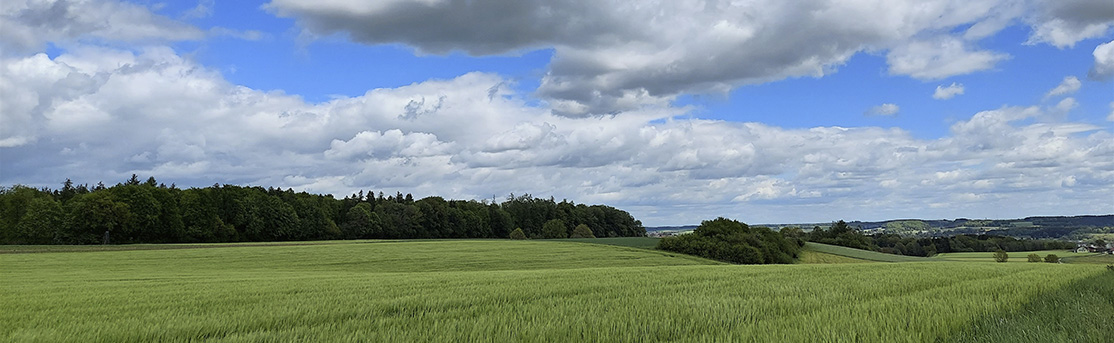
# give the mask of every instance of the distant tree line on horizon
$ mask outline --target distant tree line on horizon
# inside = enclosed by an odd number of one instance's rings
[[[158,183],[153,176],[142,183],[134,174],[130,180],[110,187],[75,185],[68,179],[59,190],[39,189],[24,186],[0,187],[0,244],[102,244],[107,236],[111,244],[282,241],[350,239],[477,238],[506,238],[517,228],[528,238],[563,238],[575,233],[584,237],[583,225],[596,237],[645,236],[645,227],[627,212],[605,205],[587,205],[511,194],[503,203],[469,200],[448,200],[433,196],[414,201],[412,195],[360,192],[344,198],[271,188],[213,184],[209,187],[181,189]]]
[[[1040,239],[1020,239],[1004,236],[965,234],[947,237],[936,237],[914,238],[891,233],[883,233],[868,235],[840,220],[827,229],[816,226],[809,233],[794,227],[781,229],[782,233],[788,237],[798,238],[814,242],[900,255],[919,256],[931,256],[939,253],[962,252],[993,252],[999,250],[1010,252],[1065,249],[1073,249],[1077,245],[1067,241]]]

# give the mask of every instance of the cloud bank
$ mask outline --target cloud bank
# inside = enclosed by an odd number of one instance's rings
[[[779,218],[830,220],[853,208],[862,217],[898,217],[910,208],[952,216],[1011,208],[1001,216],[1047,211],[1048,202],[1068,212],[1105,212],[1108,206],[1096,201],[1114,192],[1114,140],[1108,130],[1088,124],[1032,121],[1054,110],[1035,107],[1005,107],[977,113],[954,124],[948,137],[930,140],[913,138],[906,130],[878,127],[789,129],[763,124],[677,118],[686,110],[668,107],[635,111],[616,116],[578,119],[555,115],[505,86],[511,81],[494,74],[470,73],[452,79],[427,81],[319,103],[308,103],[296,96],[235,86],[214,72],[161,47],[134,53],[109,49],[87,49],[50,58],[42,54],[4,59],[0,82],[5,107],[1,172],[7,182],[37,183],[79,177],[78,182],[118,181],[134,173],[200,186],[219,182],[271,185],[338,194],[370,189],[470,199],[487,199],[525,192],[586,202],[603,202],[626,208],[649,223],[681,224],[723,214],[764,221]],[[1050,200],[1025,206],[1033,197]]]
[[[505,55],[540,49],[554,49],[554,56],[536,94],[549,100],[554,113],[570,116],[614,113],[667,103],[684,93],[722,93],[739,86],[797,77],[820,77],[834,72],[858,52],[885,52],[890,74],[933,80],[991,69],[1010,56],[980,48],[978,42],[1019,21],[1033,28],[1029,43],[1067,48],[1079,41],[1104,35],[1114,23],[1114,4],[1105,0],[1086,0],[1021,2],[1005,0],[956,1],[827,1],[792,2],[768,0],[738,2],[693,0],[648,2],[627,0],[485,1],[455,0],[425,1],[394,0],[370,2],[354,1],[273,0],[265,7],[279,16],[293,18],[310,35],[342,35],[353,41],[368,44],[403,44],[425,54],[445,54],[456,51],[474,55]]]
[[[644,6],[641,2],[405,1],[355,2],[279,0],[267,6],[278,15],[292,17],[310,34],[346,34],[351,40],[369,44],[403,43],[425,53],[513,54],[535,49],[555,49],[537,91],[514,91],[513,81],[496,74],[475,72],[315,103],[294,94],[239,86],[164,45],[168,41],[204,39],[206,32],[130,3],[103,1],[7,1],[0,4],[0,150],[2,183],[56,186],[68,177],[79,183],[116,182],[136,173],[185,186],[204,186],[216,183],[253,184],[343,195],[367,189],[482,200],[523,192],[622,207],[651,225],[689,224],[721,215],[750,221],[829,221],[851,215],[857,218],[1012,216],[1109,212],[1114,185],[1114,138],[1107,127],[1062,120],[1078,103],[1068,96],[1051,107],[1013,105],[960,115],[942,138],[919,138],[901,128],[836,126],[789,128],[759,123],[694,119],[671,101],[680,94],[726,91],[744,84],[829,74],[858,52],[885,54],[889,73],[930,80],[991,68],[1009,56],[979,48],[978,42],[1020,19],[1035,29],[1030,43],[1067,47],[1110,27],[1105,2],[1042,3],[1033,9],[1008,1],[812,2],[807,3],[674,1]],[[1095,49],[1095,73],[1105,74],[1107,44]],[[1072,94],[1080,82],[1067,80],[1055,95]],[[900,107],[883,103],[876,113],[893,116]],[[209,16],[207,1],[187,16]],[[64,47],[57,55],[43,53],[47,43]],[[957,95],[954,84],[936,92]]]

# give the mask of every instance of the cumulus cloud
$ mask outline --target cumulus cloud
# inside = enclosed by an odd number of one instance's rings
[[[1066,76],[1058,86],[1048,92],[1045,96],[1046,98],[1056,96],[1071,94],[1079,90],[1082,84],[1080,80],[1074,76]]]
[[[265,7],[280,16],[294,18],[305,31],[317,35],[341,34],[363,44],[404,44],[424,53],[442,54],[458,51],[474,55],[512,54],[551,47],[555,53],[537,93],[549,99],[555,113],[573,116],[610,113],[663,105],[683,93],[725,92],[737,86],[795,77],[819,77],[832,73],[859,51],[889,50],[890,73],[925,79],[935,79],[992,68],[1007,55],[978,49],[973,42],[1001,30],[1023,11],[1011,1],[891,1],[882,6],[869,2],[841,2],[833,1],[791,2],[767,0],[742,2],[670,1],[646,5],[639,1],[619,0],[598,1],[564,0],[543,2],[503,1],[385,1],[369,2],[274,0]],[[967,28],[963,38],[950,37],[945,32]]]
[[[115,42],[152,42],[201,39],[204,35],[199,29],[153,13],[145,7],[127,2],[87,0],[49,0],[43,1],[13,0],[0,3],[0,49],[7,53],[18,52],[22,53],[40,51],[47,42],[63,43],[72,41],[93,40]]]
[[[545,105],[535,105],[506,85],[511,81],[493,74],[475,73],[373,91],[314,104],[281,92],[255,90],[228,83],[221,75],[161,48],[137,52],[87,48],[51,58],[41,54],[3,60],[0,99],[5,105],[0,130],[4,161],[0,166],[3,184],[26,183],[38,186],[56,186],[45,182],[77,178],[77,182],[120,181],[135,173],[186,186],[205,186],[216,182],[291,187],[301,190],[341,194],[370,189],[469,199],[487,199],[526,192],[585,202],[603,202],[629,210],[649,224],[683,224],[733,212],[749,221],[798,220],[831,220],[851,211],[865,217],[900,217],[913,207],[930,216],[974,215],[1005,206],[1018,211],[1103,212],[1114,181],[1114,138],[1108,130],[1085,123],[1029,121],[1049,114],[1057,108],[1007,107],[981,112],[955,123],[944,138],[923,140],[897,128],[853,127],[784,128],[770,125],[683,118],[684,108],[645,108],[620,115],[577,119],[555,115]]]
[[[1033,31],[1027,43],[1031,44],[1042,43],[1047,43],[1060,48],[1072,48],[1076,43],[1085,39],[1100,37],[1108,32],[1114,24],[1114,2],[1103,0],[1042,0],[1037,3],[1037,11],[1028,19]]]
[[[987,51],[980,51],[972,49],[969,44],[960,39],[952,37],[941,37],[930,41],[912,41],[892,49],[887,55],[887,60],[890,74],[906,75],[919,79],[938,79],[990,69],[999,62],[1008,58],[1006,54]]]
[[[963,84],[953,83],[945,88],[942,84],[937,86],[934,93],[932,97],[938,100],[945,100],[950,99],[956,96],[964,94],[965,90]]]
[[[1098,81],[1109,80],[1114,74],[1114,41],[1110,41],[1099,45],[1093,50],[1094,64],[1088,73],[1088,77],[1093,80],[1100,80]]]
[[[865,114],[869,115],[886,116],[894,116],[900,111],[900,107],[898,105],[891,103],[886,103],[870,108]]]

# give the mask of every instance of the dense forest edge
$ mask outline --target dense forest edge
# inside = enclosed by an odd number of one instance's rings
[[[565,238],[571,235],[587,236],[586,227],[594,237],[628,237],[645,235],[644,225],[627,212],[606,205],[588,205],[512,194],[504,201],[448,200],[435,196],[414,200],[412,195],[399,192],[393,195],[361,191],[338,200],[332,196],[272,188],[215,184],[209,187],[184,189],[159,183],[153,176],[142,182],[134,175],[127,181],[107,188],[102,182],[92,186],[65,181],[60,189],[38,189],[24,186],[0,187],[0,244],[122,244],[145,243],[210,243],[354,239],[489,238],[507,238],[518,229],[528,238]]]

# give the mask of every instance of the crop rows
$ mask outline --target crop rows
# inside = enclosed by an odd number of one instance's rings
[[[0,340],[110,342],[210,340],[215,341],[577,341],[741,341],[922,342],[947,337],[990,315],[1014,311],[1041,295],[1106,271],[1093,265],[957,263],[743,266],[710,264],[706,261],[632,249],[560,242],[453,241],[375,244],[2,255]],[[414,253],[412,260],[391,254]]]

